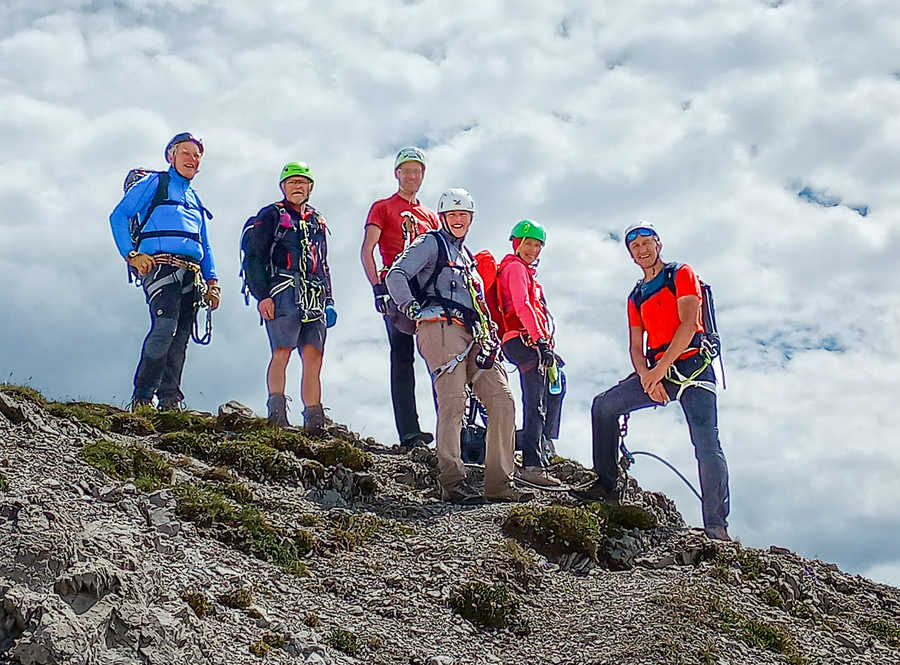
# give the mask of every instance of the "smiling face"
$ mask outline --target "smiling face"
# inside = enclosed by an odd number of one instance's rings
[[[653,235],[647,236],[639,236],[629,243],[628,248],[635,263],[646,270],[656,264],[659,260],[659,256],[661,245],[657,237]]]
[[[190,180],[198,173],[202,154],[198,145],[192,141],[182,141],[174,146],[174,152],[169,157],[169,161],[178,173],[188,180]]]
[[[544,244],[539,240],[535,238],[523,238],[518,248],[515,253],[524,261],[529,265],[535,262],[538,258]]]
[[[445,228],[456,238],[463,238],[467,233],[472,221],[472,212],[456,210],[443,213],[441,215]]]
[[[395,171],[395,176],[398,181],[400,189],[404,192],[411,195],[415,195],[421,186],[424,179],[425,166],[421,163],[416,161],[409,161],[401,164]]]
[[[289,177],[282,181],[281,188],[286,200],[295,208],[299,210],[302,205],[307,201],[314,186],[313,182],[304,176],[297,175]]]

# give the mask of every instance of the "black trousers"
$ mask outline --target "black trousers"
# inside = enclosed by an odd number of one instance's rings
[[[151,319],[151,328],[143,343],[140,361],[134,379],[134,400],[150,401],[155,394],[162,401],[181,401],[184,396],[180,389],[181,378],[194,318],[194,275],[192,271],[168,265],[159,265],[142,279]]]
[[[559,435],[561,412],[564,391],[557,396],[549,393],[549,381],[546,370],[540,366],[537,350],[525,345],[520,338],[512,338],[503,345],[503,352],[506,358],[517,366],[520,377],[523,402],[523,429],[519,443],[522,451],[524,466],[541,466],[541,457],[540,450],[542,438],[557,439]]]
[[[397,329],[386,316],[385,320],[390,346],[390,380],[392,403],[396,428],[401,441],[420,432],[420,427],[416,403],[414,362],[415,344],[414,335],[407,334]]]

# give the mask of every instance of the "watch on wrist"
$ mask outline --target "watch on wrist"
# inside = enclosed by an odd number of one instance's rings
[[[126,261],[129,261],[139,255],[139,252],[136,250],[131,250],[125,257]]]

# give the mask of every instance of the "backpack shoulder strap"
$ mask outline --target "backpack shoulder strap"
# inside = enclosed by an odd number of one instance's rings
[[[158,180],[157,187],[149,205],[147,211],[136,230],[136,235],[139,236],[148,222],[154,210],[168,199],[168,189],[170,177],[168,172],[158,172]]]
[[[428,235],[434,237],[438,247],[438,255],[435,263],[435,267],[432,273],[428,278],[419,288],[419,292],[423,292],[436,283],[439,274],[445,267],[449,266],[449,254],[445,239],[441,235],[439,231],[430,231],[423,235]]]
[[[675,277],[678,270],[684,264],[673,262],[665,264],[664,271],[665,271],[664,282],[664,286],[670,289],[670,290],[674,297],[676,294]]]

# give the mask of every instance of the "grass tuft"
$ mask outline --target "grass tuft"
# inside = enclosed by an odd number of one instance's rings
[[[779,608],[783,608],[785,604],[785,600],[779,590],[771,586],[764,594],[764,599],[768,605]]]
[[[598,547],[603,539],[601,531],[601,521],[595,513],[585,508],[554,505],[547,507],[524,505],[512,507],[504,523],[504,532],[529,544],[543,554],[553,556],[575,551],[585,554],[596,560]]]
[[[346,441],[335,439],[317,449],[314,457],[327,468],[338,464],[355,471],[361,471],[372,467],[373,461],[371,455]]]
[[[260,658],[265,658],[268,654],[270,650],[270,646],[262,640],[257,641],[252,643],[249,647],[250,653]]]
[[[317,628],[320,624],[320,619],[316,613],[312,612],[307,612],[305,616],[303,621],[306,626],[312,628]]]
[[[0,470],[0,492],[9,492],[10,486],[8,479],[4,473]]]
[[[488,627],[504,628],[516,625],[518,621],[518,603],[511,595],[508,587],[502,584],[494,586],[481,582],[471,582],[454,590],[448,602],[451,608],[458,614],[472,623]]]
[[[900,647],[900,626],[893,622],[885,619],[865,619],[860,622],[863,630],[872,635],[878,640],[895,648]]]
[[[190,591],[182,594],[181,598],[192,608],[197,617],[202,618],[207,615],[212,611],[212,606],[207,596],[201,591]]]
[[[334,627],[325,640],[329,645],[347,655],[354,656],[358,654],[360,647],[358,639],[354,633],[344,629]]]
[[[29,386],[18,385],[9,383],[0,383],[0,391],[17,399],[31,402],[40,406],[46,405],[47,401],[39,391]]]
[[[386,521],[382,518],[366,513],[357,514],[339,513],[331,518],[332,526],[332,544],[334,549],[339,550],[352,551],[358,546],[372,540],[378,531],[386,526]]]
[[[245,609],[253,603],[253,597],[250,589],[243,587],[238,587],[229,592],[222,594],[217,597],[218,602],[227,607],[239,609]]]
[[[125,445],[107,440],[98,440],[85,445],[81,452],[86,462],[113,478],[120,480],[134,478],[136,487],[144,491],[154,491],[168,485],[172,482],[174,471],[170,464],[156,452],[137,445]]]

